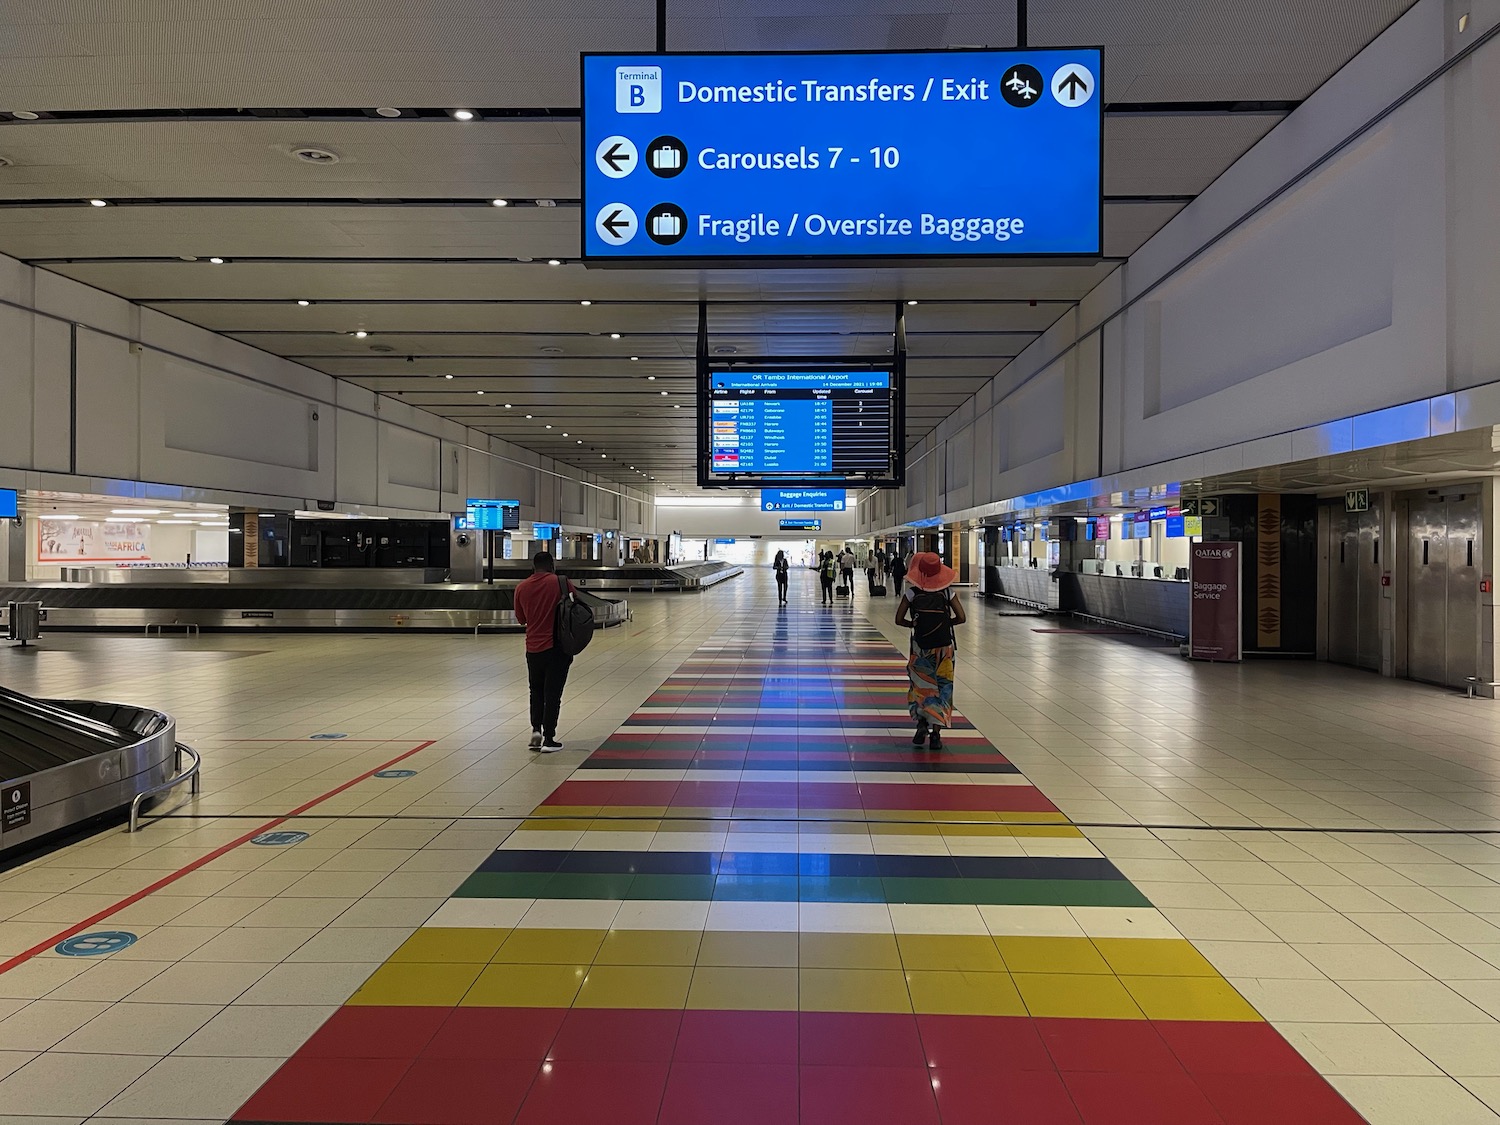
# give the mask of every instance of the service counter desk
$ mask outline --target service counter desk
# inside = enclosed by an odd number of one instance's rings
[[[1170,636],[1187,638],[1190,609],[1190,585],[1184,581],[1085,574],[1060,571],[1054,574],[1039,568],[989,567],[986,576],[987,594],[1032,607],[1112,623]]]

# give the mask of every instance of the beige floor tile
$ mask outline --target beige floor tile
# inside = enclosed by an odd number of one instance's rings
[[[109,1005],[104,1002],[48,1000],[35,1001],[0,1022],[0,1050],[46,1051],[107,1009]]]
[[[1328,980],[1293,979],[1286,980],[1243,978],[1230,976],[1229,980],[1261,1015],[1271,1022],[1318,1023],[1375,1023],[1377,1019],[1337,984]]]
[[[1453,1023],[1490,1024],[1496,1022],[1490,1016],[1463,998],[1457,991],[1438,981],[1393,980],[1343,982],[1346,990],[1379,1018],[1388,1023]]]
[[[217,1014],[221,1008],[215,1004],[155,1003],[122,1002],[111,1006],[58,1044],[56,1049],[67,1052],[97,1054],[139,1054],[159,1057],[171,1053]]]
[[[134,1002],[173,1004],[227,1004],[232,1002],[274,966],[267,963],[185,962],[175,965],[157,976],[128,997]]]
[[[1500,1118],[1454,1079],[1445,1077],[1366,1076],[1336,1076],[1331,1082],[1372,1125],[1410,1125],[1419,1121],[1423,1125],[1498,1125]]]
[[[336,1005],[277,1005],[237,1003],[221,1010],[172,1052],[181,1056],[199,1056],[288,1058],[337,1010]]]
[[[281,1059],[234,1057],[197,1058],[174,1056],[163,1060],[106,1105],[104,1113],[113,1115],[140,1116],[165,1122],[210,1113],[220,1119],[228,1117],[262,1085],[281,1064]]]
[[[1472,1024],[1415,1024],[1400,1023],[1393,1025],[1395,1030],[1447,1074],[1458,1078],[1481,1077],[1500,1079],[1500,1024],[1476,1026]]]
[[[159,1060],[141,1055],[95,1054],[83,1055],[54,1051],[39,1056],[0,1083],[0,1104],[9,1113],[65,1116],[94,1114],[135,1081]]]
[[[1277,1021],[1276,1026],[1293,1046],[1320,1072],[1326,1075],[1436,1075],[1439,1069],[1418,1050],[1389,1027],[1379,1023],[1293,1023]]]

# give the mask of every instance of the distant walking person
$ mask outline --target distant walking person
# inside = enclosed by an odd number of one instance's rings
[[[897,606],[896,625],[912,628],[908,664],[909,685],[908,709],[917,726],[911,742],[917,747],[929,740],[931,750],[942,750],[941,731],[952,724],[955,643],[953,626],[966,622],[965,611],[951,588],[957,574],[934,553],[925,552],[914,555],[905,579],[912,588],[904,592]]]
[[[853,578],[857,561],[855,554],[847,545],[838,560],[842,583],[847,590],[852,604],[853,598]]]
[[[787,605],[787,596],[790,566],[785,554],[784,550],[777,550],[773,565],[778,594],[778,605]]]
[[[834,586],[838,572],[838,567],[836,559],[830,550],[822,554],[819,567],[819,573],[822,595],[822,604],[834,605]]]
[[[513,607],[517,620],[526,627],[525,645],[529,684],[531,733],[529,748],[542,753],[552,753],[564,748],[556,735],[562,697],[573,657],[557,646],[555,632],[558,605],[562,601],[564,583],[569,592],[574,592],[574,585],[556,575],[553,556],[544,550],[533,557],[533,574],[519,583],[513,593]]]

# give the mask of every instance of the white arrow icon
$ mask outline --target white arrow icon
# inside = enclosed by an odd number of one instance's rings
[[[1090,101],[1094,93],[1096,83],[1092,72],[1082,64],[1070,63],[1059,68],[1054,74],[1050,84],[1052,93],[1058,102],[1067,108],[1077,108]]]
[[[608,246],[622,246],[629,242],[636,234],[638,227],[637,217],[632,208],[622,203],[610,203],[601,208],[596,216],[596,233]]]
[[[618,179],[629,175],[637,166],[638,152],[634,143],[624,136],[614,135],[605,138],[596,148],[595,158],[597,167],[608,177]]]

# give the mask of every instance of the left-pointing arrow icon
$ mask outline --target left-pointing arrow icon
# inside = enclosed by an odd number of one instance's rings
[[[597,212],[595,226],[598,237],[609,246],[622,246],[632,240],[638,228],[637,214],[627,205],[622,203],[611,203],[606,205]]]
[[[638,151],[634,143],[622,135],[614,135],[604,138],[596,147],[595,159],[597,168],[605,175],[613,179],[623,178],[631,173],[638,164]]]

